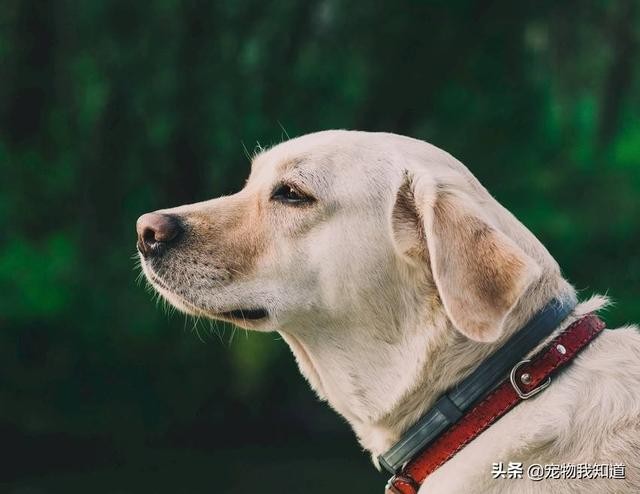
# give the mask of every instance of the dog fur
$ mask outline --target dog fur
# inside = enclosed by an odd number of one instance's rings
[[[445,152],[422,141],[392,134],[349,131],[325,131],[290,140],[256,156],[246,186],[238,194],[158,212],[178,217],[185,232],[160,255],[143,259],[143,270],[152,284],[168,301],[187,313],[230,321],[248,329],[280,332],[312,388],[351,424],[362,446],[375,458],[391,446],[429,408],[440,394],[463,379],[553,297],[575,301],[575,289],[564,279],[555,260],[530,231],[492,197],[463,164]],[[544,392],[516,407],[429,477],[419,492],[447,493],[640,493],[640,334],[635,326],[614,330],[605,330]],[[627,479],[556,480],[492,479],[491,468],[493,462],[539,463],[624,463]],[[578,305],[558,331],[583,314],[603,308],[607,299],[596,297]],[[292,205],[276,200],[272,193],[283,183],[308,200]],[[266,308],[269,317],[250,321],[228,315],[231,310]]]

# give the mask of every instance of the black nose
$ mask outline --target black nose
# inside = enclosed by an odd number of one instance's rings
[[[145,257],[153,255],[160,252],[161,248],[176,239],[182,230],[179,221],[173,216],[157,213],[147,213],[138,218],[136,228],[138,237],[137,248]]]

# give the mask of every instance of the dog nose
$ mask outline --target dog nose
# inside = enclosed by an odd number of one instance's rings
[[[158,252],[160,247],[169,243],[175,239],[179,235],[182,230],[179,222],[174,216],[157,213],[148,213],[141,216],[137,221],[136,228],[138,237],[137,246],[139,251],[146,257],[154,254]]]

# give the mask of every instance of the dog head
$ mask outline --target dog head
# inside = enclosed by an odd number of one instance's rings
[[[441,305],[456,328],[471,339],[491,342],[500,336],[505,317],[530,285],[546,271],[558,274],[557,266],[539,242],[488,194],[466,168],[448,154],[423,142],[395,135],[345,131],[325,131],[290,140],[256,156],[246,186],[234,195],[143,215],[138,221],[138,245],[146,277],[169,302],[187,313],[230,321],[243,327],[260,330],[318,327],[392,313],[411,296],[405,290],[419,286],[420,294],[433,305]]]

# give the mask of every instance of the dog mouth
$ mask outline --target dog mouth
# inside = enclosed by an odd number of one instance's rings
[[[237,324],[244,322],[260,322],[269,318],[269,313],[267,309],[263,307],[243,307],[231,310],[223,311],[212,311],[211,308],[206,308],[199,305],[179,294],[170,285],[149,263],[143,263],[144,271],[152,285],[155,285],[156,290],[160,290],[169,301],[174,305],[183,306],[194,314],[212,318],[225,320]]]
[[[239,309],[223,312],[219,314],[219,316],[230,319],[239,320],[251,320],[256,321],[262,319],[266,319],[269,315],[267,310],[263,308],[252,308],[248,309]]]
[[[262,307],[252,307],[250,308],[240,308],[222,312],[212,313],[209,312],[209,317],[224,319],[234,322],[249,321],[258,321],[266,319],[270,316],[267,309]],[[200,313],[207,312],[206,309],[200,307],[182,297],[178,297],[175,293],[161,277],[150,268],[146,276],[157,286],[173,296],[179,298],[179,301],[188,306],[190,309]]]

